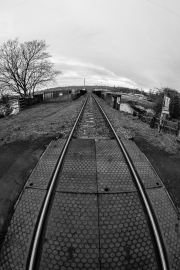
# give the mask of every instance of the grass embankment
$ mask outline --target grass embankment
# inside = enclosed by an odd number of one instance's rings
[[[40,104],[20,112],[19,114],[0,119],[0,176],[0,243],[1,243],[11,216],[13,212],[13,206],[15,203],[21,190],[46,147],[52,139],[59,136],[62,137],[66,137],[73,125],[77,114],[79,110],[79,106],[82,102],[82,98],[74,102]]]

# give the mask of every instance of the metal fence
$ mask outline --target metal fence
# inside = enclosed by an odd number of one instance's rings
[[[180,128],[180,126],[179,122],[175,122],[167,120],[164,120],[162,128],[162,131],[177,135]],[[141,115],[140,114],[139,119],[142,121],[150,125],[152,121],[153,117],[151,116]],[[153,127],[158,127],[160,120],[159,118],[156,118],[153,124]]]

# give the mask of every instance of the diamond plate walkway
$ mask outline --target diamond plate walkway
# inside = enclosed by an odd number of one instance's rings
[[[47,227],[40,265],[40,269],[138,269],[139,266],[142,269],[157,269],[156,259],[148,226],[138,195],[132,181],[132,177],[116,142],[111,140],[107,141],[84,140],[80,139],[72,141],[68,150],[58,182],[58,186]],[[103,154],[109,148],[108,155]]]
[[[115,140],[81,139],[73,139],[70,144],[58,178],[58,183],[48,221],[42,247],[38,255],[39,260],[35,269],[47,270],[52,269],[62,270],[89,269],[117,270],[136,269],[140,270],[145,269],[151,270],[160,269],[157,258],[146,216],[127,165],[121,152]],[[60,140],[52,143],[45,153],[38,165],[29,179],[25,190],[17,206],[5,239],[1,253],[0,270],[26,269],[26,265],[33,232],[49,181],[59,153],[63,150],[64,140]],[[126,146],[146,189],[158,221],[166,248],[171,269],[180,269],[180,243],[179,222],[176,210],[159,178],[145,157],[132,141],[123,140],[124,145]]]

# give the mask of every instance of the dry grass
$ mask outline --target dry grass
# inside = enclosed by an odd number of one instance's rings
[[[148,141],[148,142],[154,146],[166,151],[167,152],[171,154],[178,155],[180,156],[180,145],[177,141],[175,135],[164,133],[163,132],[159,133],[157,129],[153,129],[149,127],[149,125],[143,122],[136,117],[133,116],[123,112],[117,111],[112,108],[108,105],[102,100],[99,99],[99,100],[104,108],[106,108],[107,113],[118,133],[122,134],[126,137],[134,137],[136,136],[141,137]]]
[[[82,97],[76,101],[72,102],[56,103],[50,103],[48,104],[44,103],[40,104],[25,110],[14,116],[9,116],[5,118],[0,119],[0,145],[7,143],[21,140],[36,139],[47,136],[56,136],[65,134],[69,131],[73,124],[75,120],[76,116],[79,111],[80,103],[81,105],[83,101]]]

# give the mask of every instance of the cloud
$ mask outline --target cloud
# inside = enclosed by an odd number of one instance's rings
[[[86,82],[90,84],[93,83],[104,84],[108,85],[108,84],[112,85],[128,87],[133,87],[138,85],[133,81],[127,78],[118,76],[113,72],[112,71],[100,66],[96,66],[91,63],[86,63],[80,62],[76,60],[72,61],[73,60],[61,60],[57,61],[56,59],[56,68],[58,68],[62,70],[63,74],[58,80],[59,83],[64,84],[66,85],[69,79],[71,85],[82,82],[84,78],[86,78]]]
[[[1,44],[9,39],[13,39],[19,37],[20,42],[36,39],[45,39],[49,46],[48,50],[53,57],[52,60],[55,64],[64,74],[58,78],[59,85],[66,85],[76,83],[82,85],[83,79],[92,84],[105,84],[134,87],[146,89],[155,87],[159,87],[160,83],[179,90],[180,86],[180,78],[179,74],[180,66],[180,55],[179,51],[180,43],[180,19],[169,12],[147,1],[141,0],[131,1],[133,0],[90,0],[92,1],[84,0],[55,0],[51,1],[47,0],[31,0],[23,3],[12,8],[1,14],[0,21],[0,40]],[[180,9],[180,0],[173,0],[173,10],[171,1],[163,0],[163,5],[168,9],[175,11]],[[0,3],[0,12],[11,6],[8,1],[2,0]],[[16,0],[15,4],[20,3]]]

